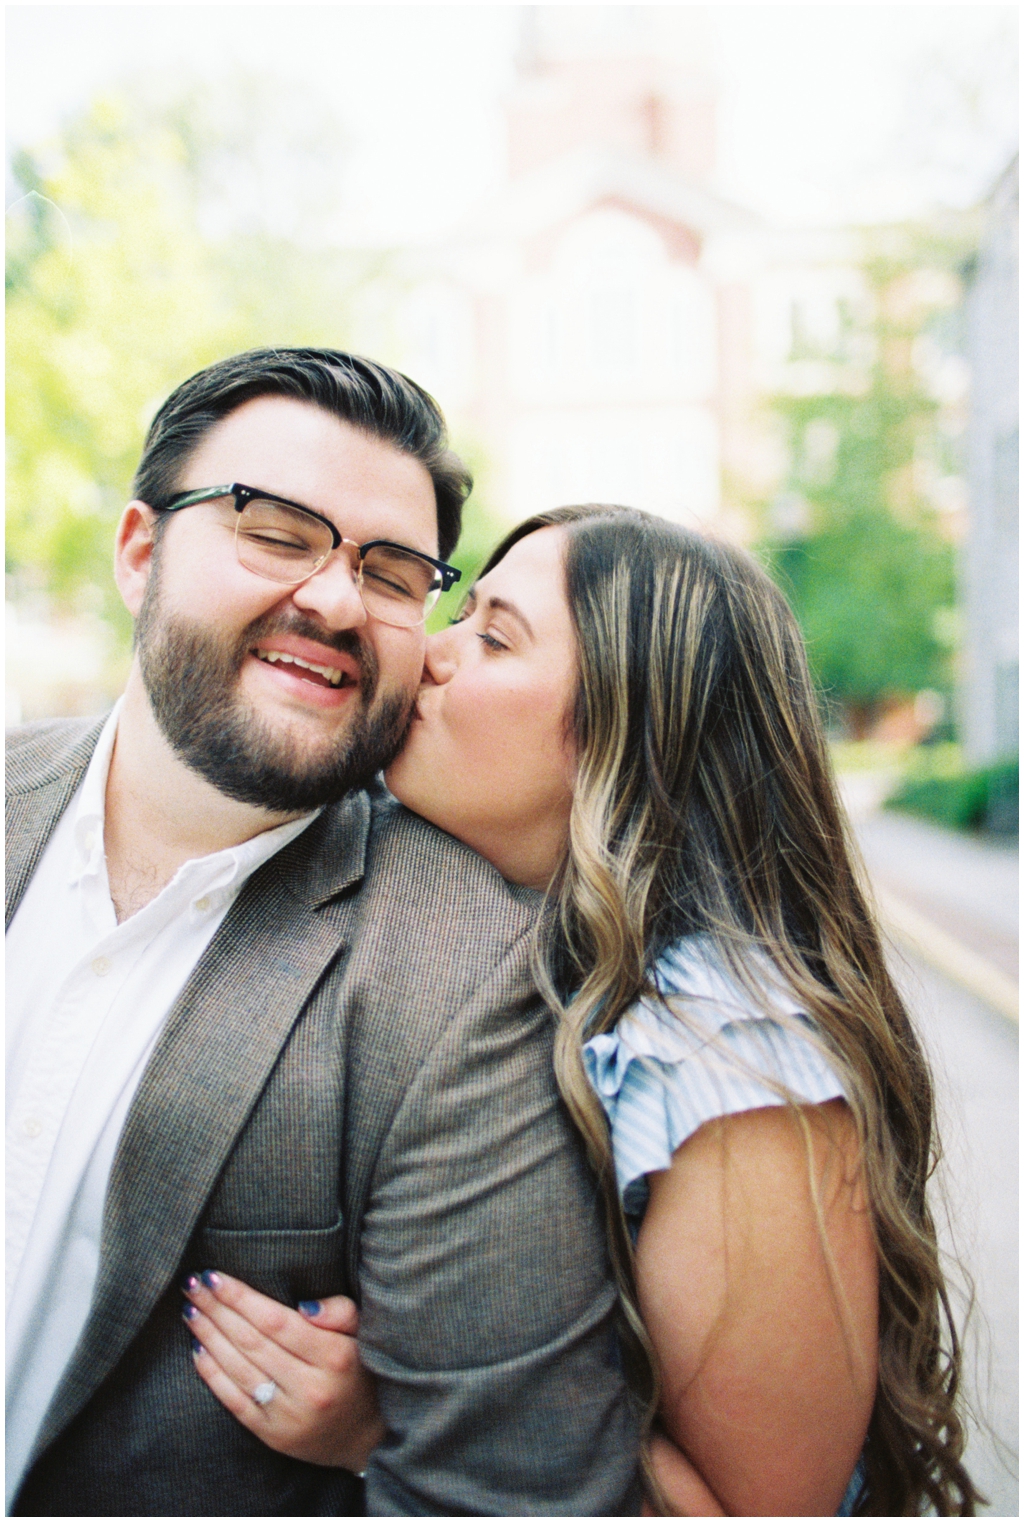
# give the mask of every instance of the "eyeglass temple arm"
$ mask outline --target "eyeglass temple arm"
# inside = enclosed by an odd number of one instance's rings
[[[238,490],[233,484],[197,490],[175,499],[159,511],[175,511],[204,502],[227,496],[234,497],[236,510],[241,511],[245,500],[240,498]]]

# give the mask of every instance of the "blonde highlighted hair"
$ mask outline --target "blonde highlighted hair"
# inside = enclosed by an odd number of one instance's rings
[[[579,675],[570,724],[578,762],[567,855],[551,892],[537,974],[559,1019],[555,1059],[559,1085],[605,1187],[611,1247],[630,1333],[634,1382],[651,1405],[658,1380],[633,1293],[630,1246],[616,1192],[607,1124],[581,1063],[582,1042],[612,1026],[637,998],[655,991],[652,972],[660,954],[683,935],[708,935],[733,973],[759,998],[751,951],[766,956],[796,1003],[811,1016],[845,1088],[858,1131],[880,1265],[879,1378],[865,1452],[869,1495],[860,1509],[874,1515],[973,1515],[979,1496],[961,1463],[965,1434],[957,1405],[961,1356],[925,1188],[937,1158],[931,1077],[921,1047],[885,963],[878,930],[857,878],[799,630],[779,589],[745,552],[627,507],[585,506],[540,513],[514,529],[489,557],[488,570],[522,537],[551,525],[565,530],[565,586],[577,640]]]

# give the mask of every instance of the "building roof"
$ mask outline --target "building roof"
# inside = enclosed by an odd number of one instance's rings
[[[581,148],[516,179],[482,208],[462,233],[477,239],[531,238],[598,205],[612,202],[675,223],[703,237],[725,233],[754,232],[762,227],[761,218],[647,157],[609,149]]]

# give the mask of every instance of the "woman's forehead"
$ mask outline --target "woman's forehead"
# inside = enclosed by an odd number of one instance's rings
[[[538,638],[572,636],[565,589],[564,566],[565,533],[559,526],[541,529],[517,542],[496,566],[477,582],[471,590],[474,600],[485,603],[492,601],[513,604],[523,614]]]
[[[514,544],[503,558],[475,585],[489,589],[491,585],[512,577],[518,580],[527,578],[542,579],[547,583],[562,582],[566,532],[559,526],[547,526],[528,535]]]

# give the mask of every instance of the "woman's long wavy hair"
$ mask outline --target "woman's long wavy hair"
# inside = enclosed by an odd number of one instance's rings
[[[925,1189],[937,1159],[931,1078],[922,1050],[885,964],[879,932],[858,880],[798,627],[781,593],[748,554],[629,507],[566,507],[536,515],[514,529],[489,557],[488,570],[526,535],[552,525],[565,530],[565,584],[578,647],[579,678],[570,724],[578,762],[567,856],[550,892],[548,926],[538,957],[538,976],[560,1020],[555,1055],[559,1086],[604,1184],[612,1251],[633,1340],[633,1365],[646,1373],[649,1407],[657,1401],[657,1374],[636,1305],[630,1244],[617,1198],[607,1124],[581,1063],[582,1041],[612,1026],[635,1000],[653,991],[652,970],[660,954],[682,935],[706,935],[756,998],[749,968],[752,948],[768,956],[799,1007],[811,1015],[840,1075],[858,1130],[880,1264],[879,1375],[865,1453],[869,1496],[860,1509],[875,1515],[972,1515],[979,1496],[961,1462],[965,1436],[957,1405],[960,1353]]]

